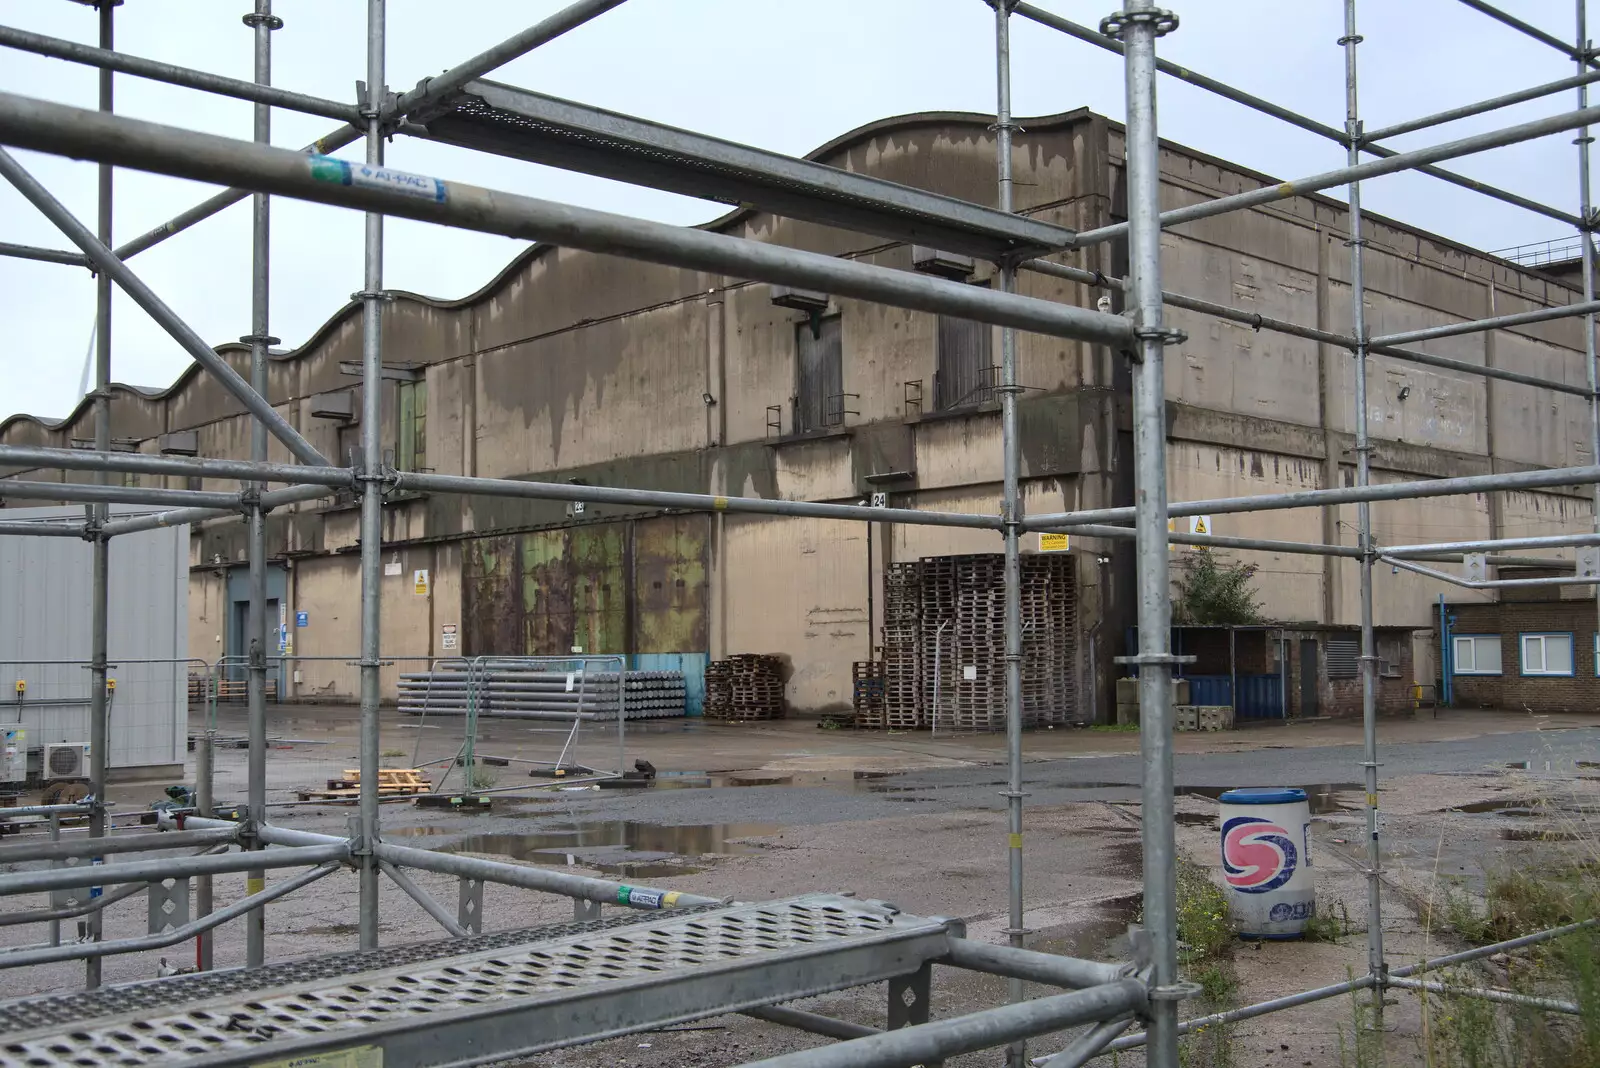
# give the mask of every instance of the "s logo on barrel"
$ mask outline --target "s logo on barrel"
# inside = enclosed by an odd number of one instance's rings
[[[1247,893],[1265,893],[1276,889],[1287,883],[1294,874],[1298,860],[1298,851],[1287,830],[1280,825],[1258,817],[1239,816],[1226,820],[1222,827],[1222,857],[1226,881],[1237,890]]]

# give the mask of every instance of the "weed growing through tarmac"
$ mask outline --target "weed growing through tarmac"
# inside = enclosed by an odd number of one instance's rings
[[[1120,723],[1116,724],[1093,724],[1088,727],[1088,730],[1102,732],[1136,732],[1140,729],[1138,723]]]
[[[1422,1048],[1428,1068],[1600,1068],[1600,928],[1590,927],[1531,947],[1425,976],[1450,988],[1492,988],[1567,1002],[1578,1008],[1576,1014],[1549,1011],[1533,1006],[1507,1005],[1462,995],[1418,992],[1422,1007]],[[1581,804],[1564,808],[1546,796],[1533,806],[1559,826],[1547,839],[1564,845],[1548,848],[1531,862],[1487,872],[1481,901],[1459,884],[1450,884],[1423,917],[1429,925],[1447,926],[1469,944],[1484,945],[1600,917],[1600,832]]]
[[[494,787],[497,781],[497,776],[493,770],[482,766],[476,766],[472,769],[469,779],[471,789],[478,790],[484,790]]]
[[[1338,915],[1334,915],[1331,909],[1317,912],[1306,921],[1302,937],[1304,941],[1333,943],[1351,933],[1351,923],[1348,911],[1343,901],[1336,901],[1332,904],[1338,908]]]
[[[1225,893],[1213,883],[1206,867],[1180,859],[1176,871],[1177,905],[1177,932],[1180,945],[1180,968],[1201,990],[1194,1015],[1208,1015],[1232,1007],[1238,984],[1233,967],[1232,956],[1236,938]],[[1185,1068],[1233,1068],[1232,1025],[1224,1023],[1195,1028],[1180,1041],[1180,1064]]]
[[[404,750],[391,748],[382,750],[381,757],[385,759],[392,759],[403,758],[406,754]]]

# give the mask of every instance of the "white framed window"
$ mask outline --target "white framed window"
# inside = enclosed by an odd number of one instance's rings
[[[1573,639],[1570,633],[1520,634],[1521,656],[1521,673],[1526,676],[1570,676],[1574,675]]]
[[[1453,639],[1453,675],[1499,675],[1502,671],[1501,640],[1500,635],[1455,635]]]

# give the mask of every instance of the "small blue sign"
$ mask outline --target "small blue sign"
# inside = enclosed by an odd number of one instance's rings
[[[296,628],[302,628],[308,626],[309,622],[309,613],[304,611],[300,611],[296,613]]]

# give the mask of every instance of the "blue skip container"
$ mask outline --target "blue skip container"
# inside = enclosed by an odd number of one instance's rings
[[[1315,913],[1315,892],[1310,845],[1310,812],[1306,792],[1296,788],[1245,788],[1226,791],[1219,796],[1220,850],[1224,877],[1229,889],[1230,911],[1242,938],[1291,939],[1303,936],[1305,924]]]

